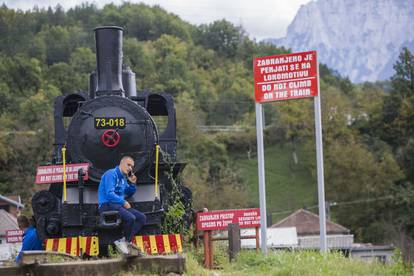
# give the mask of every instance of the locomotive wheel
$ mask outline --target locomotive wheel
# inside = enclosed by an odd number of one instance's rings
[[[32,198],[32,207],[35,214],[40,214],[42,215],[47,214],[54,210],[55,210],[56,204],[56,197],[50,192],[46,190],[44,190],[37,192]]]

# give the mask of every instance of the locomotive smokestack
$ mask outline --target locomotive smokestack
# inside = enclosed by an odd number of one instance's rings
[[[96,96],[111,95],[115,95],[124,96],[124,89],[122,83],[122,40],[123,28],[114,26],[104,26],[102,27],[95,28],[97,67],[97,79]]]

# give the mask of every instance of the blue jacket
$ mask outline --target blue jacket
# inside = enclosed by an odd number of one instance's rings
[[[23,234],[22,248],[21,249],[17,257],[16,258],[16,262],[20,262],[22,257],[22,251],[41,250],[43,250],[42,242],[38,237],[36,229],[32,226],[31,226],[25,230]]]
[[[124,195],[131,196],[135,193],[136,189],[135,185],[129,185],[125,176],[121,172],[118,166],[116,168],[106,171],[102,177],[99,185],[98,192],[98,199],[99,207],[101,207],[103,203],[113,203],[117,204],[124,205],[125,202]]]

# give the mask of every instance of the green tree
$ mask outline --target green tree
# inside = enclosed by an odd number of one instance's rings
[[[125,25],[130,35],[142,41],[151,40],[155,40],[165,34],[177,37],[185,41],[191,41],[191,38],[190,34],[194,28],[189,24],[183,21],[177,16],[167,12],[159,6],[150,7],[144,4],[138,4],[124,3],[120,8],[121,13],[126,20]]]
[[[414,93],[414,55],[410,52],[408,48],[404,47],[400,53],[399,58],[394,66],[395,73],[391,79],[393,88],[402,98],[412,97]]]
[[[0,51],[4,54],[12,56],[18,53],[23,53],[28,47],[31,43],[33,36],[32,27],[35,23],[33,15],[29,12],[24,12],[20,10],[16,11],[8,8],[4,5],[0,7]]]
[[[245,37],[244,31],[241,26],[237,27],[231,23],[223,19],[223,20],[216,21],[208,25],[201,25],[199,39],[202,44],[207,48],[212,49],[219,54],[229,58],[235,57],[239,46],[243,40],[244,35]]]
[[[144,87],[144,82],[148,79],[155,74],[155,65],[152,56],[149,52],[148,48],[144,43],[140,42],[135,38],[128,37],[124,39],[123,51],[124,53],[124,64],[130,66],[132,71],[136,74],[136,79],[139,85],[136,87],[139,89]]]
[[[188,72],[186,61],[188,50],[186,43],[182,42],[178,38],[168,35],[163,35],[153,43],[155,51],[155,64],[157,69],[159,84],[153,87],[155,90],[162,91],[175,95],[180,92],[186,90],[187,71]]]
[[[89,78],[90,74],[96,67],[96,61],[95,54],[88,48],[83,47],[79,47],[72,53],[69,61],[69,65],[71,66],[75,81],[73,84],[72,91],[87,91],[89,86]],[[70,87],[64,88],[65,92],[70,92]]]
[[[98,26],[97,19],[99,11],[97,7],[94,3],[90,3],[86,2],[72,8],[68,10],[67,15],[67,20],[70,22],[74,23],[78,23],[82,25],[84,30],[92,30]]]
[[[60,90],[62,94],[68,94],[73,93],[79,91],[83,87],[87,86],[87,84],[81,82],[81,78],[68,63],[59,62],[49,67],[46,74],[48,83],[52,84]]]
[[[68,62],[72,51],[73,51],[78,47],[85,44],[88,36],[83,29],[77,27],[55,26],[51,26],[45,25],[39,35],[43,37],[46,48],[46,63],[49,65],[59,62]]]
[[[29,58],[23,55],[18,55],[13,57],[5,56],[0,57],[0,80],[8,86],[11,94],[12,93],[18,96],[28,96],[30,95],[40,88],[41,84],[42,76],[42,67],[38,60]]]
[[[409,138],[413,137],[414,125],[413,119],[414,113],[413,109],[414,103],[414,57],[408,49],[404,48],[399,57],[399,59],[394,66],[396,72],[392,79],[392,91],[385,101],[385,103],[382,114],[382,120],[384,124],[381,130],[380,134],[382,138],[392,144],[395,149],[408,141]]]
[[[325,180],[327,192],[327,199],[332,202],[340,202],[337,208],[334,208],[334,217],[342,224],[352,228],[358,240],[370,240],[377,239],[374,234],[369,232],[369,225],[378,223],[380,216],[380,210],[385,209],[387,196],[389,196],[395,182],[401,179],[403,175],[391,152],[384,152],[379,156],[373,153],[362,144],[356,141],[351,138],[338,140],[325,147]]]

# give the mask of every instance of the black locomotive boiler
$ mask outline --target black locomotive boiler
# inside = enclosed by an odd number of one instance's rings
[[[85,173],[80,169],[78,182],[68,182],[64,192],[62,183],[52,183],[48,190],[39,191],[32,197],[32,206],[38,232],[41,239],[83,236],[99,236],[99,245],[108,245],[122,236],[121,222],[116,212],[98,213],[98,205],[97,190],[101,177],[105,171],[118,165],[120,159],[126,155],[133,156],[135,163],[134,171],[138,178],[137,191],[129,200],[132,207],[144,212],[148,219],[140,234],[159,234],[164,216],[169,206],[173,186],[179,182],[174,181],[182,170],[185,164],[177,160],[176,120],[173,99],[171,95],[164,93],[137,92],[134,73],[127,67],[122,64],[122,27],[100,27],[95,29],[97,68],[90,76],[89,93],[77,93],[56,97],[54,107],[55,142],[52,165],[88,163],[88,179],[84,181],[81,176]],[[191,199],[191,191],[184,186],[178,185],[185,205],[189,207]],[[161,155],[156,159],[157,148]],[[156,184],[156,174],[160,177]],[[157,128],[156,122],[163,128]],[[62,154],[64,148],[66,154]]]

